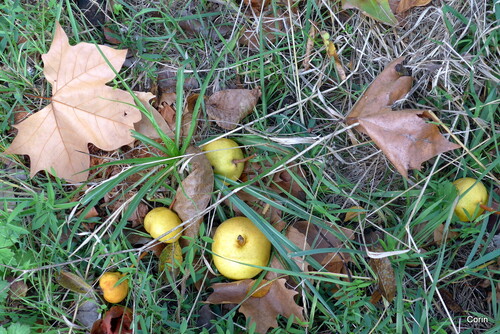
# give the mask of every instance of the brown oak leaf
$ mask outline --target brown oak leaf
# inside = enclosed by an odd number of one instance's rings
[[[141,120],[141,112],[133,106],[133,97],[127,92],[104,85],[115,77],[115,71],[119,71],[125,59],[127,50],[117,50],[104,46],[98,46],[88,43],[81,43],[71,46],[65,33],[59,24],[56,24],[56,31],[49,53],[42,55],[45,76],[52,86],[52,94],[51,103],[16,126],[18,134],[5,153],[12,154],[25,154],[30,156],[31,168],[30,176],[34,176],[37,171],[46,170],[70,181],[78,182],[85,181],[88,176],[89,158],[87,145],[91,143],[104,150],[114,150],[133,141],[130,131],[135,123]],[[113,69],[108,65],[107,61],[112,65]]]
[[[219,126],[224,129],[231,130],[235,128],[239,122],[253,111],[261,94],[261,90],[257,88],[252,90],[244,89],[231,89],[219,91],[210,96],[207,103],[207,113],[211,119],[214,119]]]
[[[212,167],[204,154],[200,154],[202,151],[194,147],[189,147],[185,153],[194,155],[191,160],[192,171],[181,183],[177,190],[172,209],[177,213],[183,222],[189,221],[182,235],[192,238],[197,238],[200,225],[203,219],[203,212],[207,207],[210,201],[214,183],[214,175]],[[181,238],[180,242],[185,246],[186,240]]]
[[[217,283],[212,285],[214,292],[207,298],[207,303],[214,304],[241,304],[239,311],[244,314],[246,318],[256,323],[256,332],[261,333],[266,333],[268,329],[278,327],[276,316],[281,315],[288,318],[293,315],[302,322],[304,322],[303,309],[295,303],[294,296],[298,293],[294,290],[287,289],[285,285],[286,279],[278,279],[274,281],[263,281],[258,287],[254,287],[256,281],[248,279],[229,283]],[[268,289],[267,293],[264,292]]]

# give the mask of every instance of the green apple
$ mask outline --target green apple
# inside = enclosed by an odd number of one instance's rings
[[[484,212],[484,209],[480,207],[480,204],[486,205],[488,198],[488,193],[486,188],[481,182],[469,177],[461,178],[453,182],[454,185],[457,189],[460,196],[461,196],[454,210],[461,221],[469,221],[475,219]],[[462,196],[466,192],[466,194]]]
[[[264,234],[257,228],[251,220],[245,217],[234,217],[223,222],[216,230],[212,247],[214,264],[221,274],[230,279],[237,280],[249,279],[260,273],[262,269],[250,265],[267,266],[270,256],[271,244]]]
[[[236,181],[242,174],[244,167],[244,162],[239,162],[244,158],[243,151],[239,148],[237,143],[230,139],[222,138],[203,146],[202,149],[205,153],[210,163],[214,168],[214,172],[227,178]]]

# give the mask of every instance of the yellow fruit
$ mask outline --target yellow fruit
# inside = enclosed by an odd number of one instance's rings
[[[103,292],[104,299],[110,303],[119,303],[125,299],[129,291],[128,280],[124,280],[123,282],[118,285],[115,284],[126,275],[119,272],[107,272],[103,274],[99,280],[99,285]]]
[[[485,211],[479,205],[481,204],[486,205],[488,198],[488,193],[486,187],[479,181],[468,177],[455,180],[453,183],[458,191],[459,195],[461,195],[467,191],[465,195],[460,198],[455,208],[455,213],[461,221],[469,221],[475,219]]]
[[[270,258],[271,244],[264,234],[255,226],[251,220],[245,217],[234,217],[223,222],[216,230],[212,247],[214,264],[221,274],[230,279],[239,280],[252,278],[263,270],[246,264],[252,265],[266,266]],[[237,261],[242,263],[233,262]]]
[[[169,272],[176,276],[178,272],[178,267],[182,264],[183,260],[182,249],[178,241],[174,243],[167,244],[160,255],[159,260],[159,269],[160,273],[165,273]]]
[[[166,243],[172,243],[177,241],[180,237],[182,233],[182,229],[180,225],[182,222],[176,213],[169,209],[164,207],[158,207],[148,212],[144,219],[144,227],[149,234],[155,239],[159,237],[168,232],[170,232],[164,236],[159,240]]]
[[[236,181],[242,174],[244,167],[244,163],[242,162],[235,163],[233,162],[244,158],[243,151],[239,148],[237,143],[230,139],[223,138],[214,141],[202,147],[202,150],[206,152],[206,156],[211,164],[214,168],[214,172],[227,178]]]

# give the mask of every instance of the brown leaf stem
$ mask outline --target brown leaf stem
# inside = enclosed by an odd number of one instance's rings
[[[258,156],[256,155],[258,154],[253,154],[249,156],[242,159],[236,159],[232,160],[232,163],[236,165],[239,163],[244,163]]]

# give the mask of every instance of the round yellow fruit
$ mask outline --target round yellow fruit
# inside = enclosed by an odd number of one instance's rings
[[[235,181],[241,176],[244,168],[244,163],[242,162],[233,163],[244,158],[243,151],[239,148],[237,143],[230,139],[222,138],[203,146],[202,150],[206,152],[206,156],[211,164],[214,168],[214,173],[218,174]]]
[[[99,280],[99,285],[103,292],[104,299],[110,303],[119,303],[125,299],[129,291],[128,280],[125,280],[121,283],[117,285],[116,284],[119,280],[123,278],[125,275],[119,272],[105,272]]]
[[[212,247],[214,264],[221,274],[230,279],[237,280],[248,279],[253,277],[260,273],[262,269],[250,265],[267,266],[270,256],[271,244],[264,234],[257,228],[251,220],[245,217],[234,217],[223,222],[216,230]]]
[[[484,209],[480,207],[480,204],[486,205],[488,198],[488,193],[486,187],[478,180],[468,177],[464,178],[458,179],[452,183],[457,189],[460,196],[467,191],[465,195],[460,198],[455,208],[455,213],[461,221],[469,221],[475,219],[484,212]]]
[[[175,242],[180,238],[182,231],[181,224],[182,222],[176,213],[169,209],[164,207],[158,207],[148,212],[144,219],[144,227],[147,232],[155,239],[159,237],[168,232],[170,232],[164,236],[159,240],[166,243],[171,243]]]

